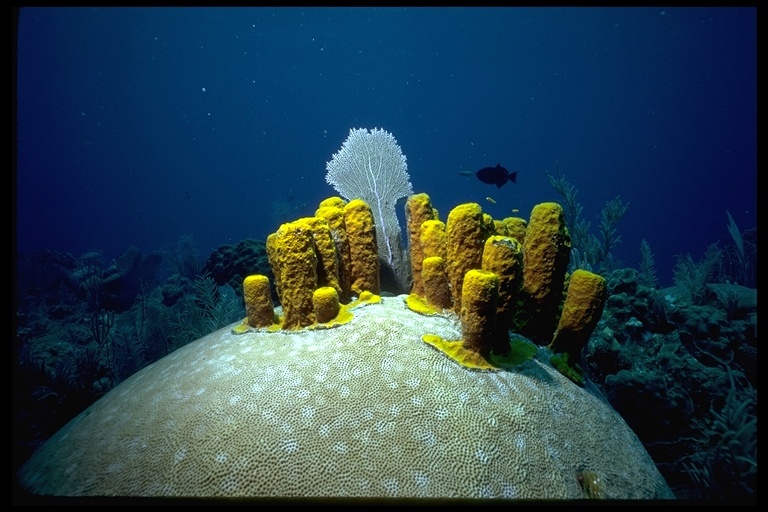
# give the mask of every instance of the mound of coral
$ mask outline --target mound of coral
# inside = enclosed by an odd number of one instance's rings
[[[567,379],[549,364],[549,349],[537,346],[533,357],[512,368],[489,372],[470,371],[420,340],[428,332],[450,340],[462,336],[454,313],[424,317],[408,309],[402,295],[354,309],[351,322],[331,329],[269,332],[261,329],[233,335],[232,326],[204,336],[129,377],[59,431],[21,468],[20,483],[28,492],[46,495],[93,496],[405,497],[551,499],[655,499],[674,497],[635,434],[604,399]]]
[[[560,205],[546,202],[534,207],[529,222],[518,218],[495,221],[473,202],[455,207],[443,224],[425,193],[411,196],[406,205],[413,283],[412,294],[382,299],[374,216],[365,201],[331,198],[321,203],[316,216],[284,224],[266,240],[266,252],[281,308],[273,308],[270,278],[262,274],[242,278],[247,319],[186,345],[128,378],[62,428],[35,453],[18,473],[20,485],[32,494],[78,496],[494,498],[525,499],[651,499],[674,497],[636,435],[588,382],[575,362],[602,314],[606,287],[603,277],[581,269],[566,277],[570,240]],[[520,333],[510,340],[511,327]]]

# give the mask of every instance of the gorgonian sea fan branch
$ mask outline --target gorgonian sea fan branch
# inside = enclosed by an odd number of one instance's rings
[[[377,220],[376,227],[380,258],[394,267],[400,256],[394,242],[400,235],[400,228],[395,209],[397,201],[412,194],[413,190],[407,170],[406,158],[394,137],[385,129],[351,129],[348,137],[326,166],[327,171],[326,180],[346,200],[359,198],[367,202],[372,209]]]

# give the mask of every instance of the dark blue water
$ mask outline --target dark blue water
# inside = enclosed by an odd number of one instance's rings
[[[428,193],[443,219],[459,203],[477,201],[495,218],[509,216],[515,207],[525,218],[536,203],[560,199],[546,177],[558,169],[577,190],[584,217],[597,230],[603,205],[618,196],[630,206],[616,229],[622,240],[612,253],[623,265],[637,267],[643,238],[653,251],[661,284],[671,284],[675,255],[691,254],[696,261],[710,243],[729,239],[726,210],[742,230],[756,226],[756,9],[746,8],[652,8],[285,8],[22,8],[18,41],[17,250],[102,251],[108,260],[136,245],[143,253],[174,244],[181,234],[193,235],[204,257],[220,245],[251,237],[262,239],[284,221],[313,213],[319,201],[336,193],[325,181],[325,165],[353,128],[383,127],[394,135],[407,158],[414,191]],[[518,174],[517,183],[498,188],[456,173],[499,163]]]

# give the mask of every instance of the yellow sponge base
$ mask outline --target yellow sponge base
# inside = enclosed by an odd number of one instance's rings
[[[489,363],[480,353],[464,348],[462,340],[446,340],[436,335],[427,334],[422,336],[422,341],[441,352],[449,358],[463,366],[471,370],[493,372],[501,370]]]
[[[443,309],[432,305],[427,302],[426,299],[414,294],[409,294],[405,299],[405,305],[412,311],[424,315],[435,315],[443,313]]]

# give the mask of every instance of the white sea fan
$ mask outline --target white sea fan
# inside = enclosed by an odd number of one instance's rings
[[[361,199],[368,203],[374,214],[379,256],[380,260],[390,268],[400,288],[407,287],[409,268],[402,242],[401,231],[395,208],[398,200],[406,198],[413,193],[405,157],[392,134],[383,129],[353,128],[339,150],[326,165],[326,180],[345,200]]]

